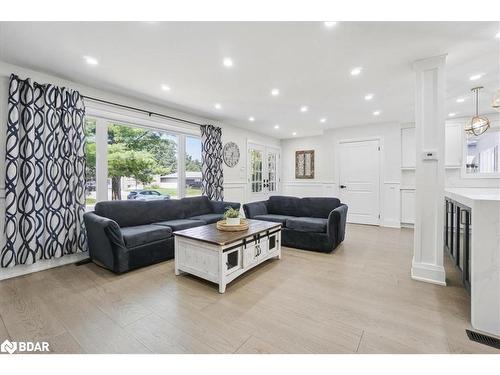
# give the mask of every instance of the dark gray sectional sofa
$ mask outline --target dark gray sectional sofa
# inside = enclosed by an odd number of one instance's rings
[[[348,207],[336,198],[302,198],[283,196],[272,196],[269,200],[250,203],[243,205],[246,218],[269,221],[282,223],[282,245],[302,249],[324,252],[330,252],[334,249],[344,240],[347,214]]]
[[[225,209],[230,206],[239,210],[241,203],[211,201],[205,196],[173,200],[139,201],[135,200],[119,201],[106,201],[97,203],[93,212],[84,213],[84,219],[88,237],[89,257],[93,262],[117,273],[122,273],[137,268],[174,258],[174,238],[172,234],[175,231],[212,223],[222,219]]]

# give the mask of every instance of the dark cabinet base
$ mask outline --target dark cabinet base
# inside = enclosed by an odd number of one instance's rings
[[[466,289],[470,292],[471,272],[470,268],[471,260],[471,255],[470,251],[471,247],[471,233],[472,225],[470,208],[448,198],[445,198],[445,216],[444,239],[444,246],[446,251],[452,259],[455,265],[461,274],[461,279]]]

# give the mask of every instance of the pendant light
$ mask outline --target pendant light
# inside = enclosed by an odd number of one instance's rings
[[[497,90],[495,95],[492,101],[491,107],[492,106],[496,111],[500,112],[500,89],[498,90]]]
[[[487,131],[490,126],[490,120],[485,116],[479,116],[478,111],[478,101],[479,91],[484,87],[480,86],[471,89],[471,91],[475,93],[475,114],[466,126],[465,131],[470,134],[477,136],[482,134]]]

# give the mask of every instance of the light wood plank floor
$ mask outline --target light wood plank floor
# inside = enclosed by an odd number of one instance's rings
[[[220,296],[215,285],[190,276],[174,276],[174,262],[170,261],[118,276],[91,264],[80,266],[69,265],[0,282],[0,340],[48,340],[52,351],[63,353],[496,353],[500,351],[469,341],[464,330],[469,327],[469,297],[458,281],[456,272],[446,256],[448,287],[442,287],[410,280],[410,271],[413,231],[353,225],[348,225],[347,240],[331,255],[284,248],[282,261],[271,260],[228,285],[226,294]]]

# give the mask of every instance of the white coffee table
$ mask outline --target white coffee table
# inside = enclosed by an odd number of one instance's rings
[[[227,284],[252,268],[271,258],[281,259],[281,224],[271,222],[255,220],[249,220],[249,230],[238,232],[228,232],[217,230],[216,223],[174,232],[175,238],[175,274],[179,275],[184,272],[191,274],[218,284],[220,293],[224,293]]]

